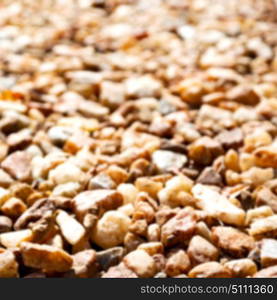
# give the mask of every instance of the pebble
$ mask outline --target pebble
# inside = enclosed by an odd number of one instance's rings
[[[78,167],[73,164],[69,163],[63,163],[65,164],[61,164],[54,169],[49,172],[49,178],[53,183],[57,185],[66,183],[71,182],[83,183],[86,179],[86,175]]]
[[[73,262],[73,258],[63,250],[52,246],[36,244],[28,242],[25,242],[20,245],[20,250],[22,254],[23,262],[25,266],[33,268],[40,269],[47,272],[65,272],[69,270],[72,266]]]
[[[136,273],[139,277],[146,278],[153,277],[156,273],[156,268],[154,259],[146,252],[143,250],[136,250],[131,252],[126,256],[124,257],[123,261],[128,268],[129,268]]]
[[[171,277],[186,273],[190,269],[191,265],[190,260],[188,256],[184,250],[180,249],[178,249],[171,254],[167,260],[165,267],[165,272],[167,275]]]
[[[246,258],[244,258],[240,259],[232,260],[224,264],[225,267],[231,271],[232,275],[232,277],[239,278],[243,278],[247,277],[252,276],[257,272],[257,267],[255,263],[250,259]]]
[[[56,219],[57,223],[59,226],[62,234],[65,239],[69,244],[74,245],[75,245],[83,239],[86,233],[85,230],[81,224],[74,218],[66,213],[66,212],[62,210],[58,212]]]
[[[102,217],[97,223],[95,229],[92,234],[92,241],[96,243],[99,246],[105,249],[113,247],[118,246],[123,243],[125,235],[128,231],[131,221],[129,217],[122,213],[118,211],[113,211],[113,210],[105,213]]]
[[[188,254],[193,264],[195,264],[195,265],[211,261],[217,261],[217,260],[219,256],[219,250],[211,243],[202,237],[198,235],[195,235],[190,241],[187,251]]]
[[[155,165],[159,172],[166,172],[180,169],[185,165],[187,161],[187,157],[184,155],[176,153],[169,151],[162,150],[158,150],[153,153],[152,158],[153,164]]]
[[[23,181],[29,181],[31,178],[31,157],[27,152],[21,151],[16,151],[8,156],[1,164],[2,168],[13,177],[18,180]]]
[[[232,227],[217,226],[212,229],[212,235],[215,242],[218,246],[221,249],[225,252],[234,257],[240,258],[246,256],[255,246],[255,242],[253,238],[245,233],[244,233],[239,230]]]
[[[0,278],[18,278],[19,276],[18,268],[18,264],[16,260],[15,256],[12,252],[7,250],[1,253],[0,254]]]
[[[195,197],[197,206],[206,212],[211,216],[215,218],[219,218],[222,221],[228,224],[237,225],[239,226],[244,224],[245,212],[240,208],[231,203],[224,195],[222,195],[215,190],[208,186],[200,184],[196,184],[192,189],[193,196]]]
[[[189,273],[189,277],[194,278],[230,278],[233,276],[232,275],[228,268],[225,267],[217,262],[207,262],[199,265],[193,268]]]
[[[261,248],[261,252],[260,256],[261,258],[261,262],[263,267],[267,267],[276,265],[277,261],[277,241],[274,239],[266,239],[266,238],[262,240]]]

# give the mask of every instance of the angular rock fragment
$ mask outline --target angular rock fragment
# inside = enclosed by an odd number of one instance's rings
[[[246,258],[241,258],[243,259],[232,260],[224,264],[225,267],[231,271],[232,275],[232,277],[241,278],[252,276],[257,272],[257,267],[255,263],[250,259]]]
[[[81,241],[84,237],[86,232],[82,225],[76,220],[65,212],[63,211],[59,211],[56,218],[57,223],[59,226],[62,234],[69,244],[74,245]]]
[[[160,172],[164,172],[181,169],[185,164],[187,161],[187,159],[185,155],[180,154],[169,151],[162,150],[158,150],[153,153],[152,158],[153,163],[157,168]]]
[[[214,169],[210,167],[206,167],[203,171],[199,176],[197,179],[197,183],[203,184],[206,185],[214,185],[221,186],[222,184],[222,178],[219,173],[214,170]]]
[[[13,180],[11,176],[7,173],[4,170],[0,169],[0,187],[6,188],[10,186],[13,182]]]
[[[154,276],[156,272],[156,268],[154,259],[148,254],[143,250],[136,250],[131,252],[126,256],[124,257],[123,261],[127,267],[133,271],[140,277],[145,278],[152,277]]]
[[[1,210],[4,214],[12,218],[16,218],[23,214],[26,211],[27,207],[24,202],[20,199],[13,197],[12,197],[9,199],[2,205]]]
[[[170,219],[162,226],[161,231],[161,240],[163,244],[167,247],[167,246],[171,246],[180,243],[184,243],[185,241],[190,239],[193,235],[196,229],[196,216],[192,213],[189,212],[185,210],[181,210],[178,214]]]
[[[127,267],[124,263],[120,263],[119,265],[111,267],[108,270],[102,277],[103,278],[138,278],[138,277],[135,272],[134,272],[128,268]]]
[[[124,248],[120,247],[114,247],[106,250],[100,251],[96,253],[96,259],[101,268],[102,269],[106,271],[111,267],[115,265],[119,264],[119,263],[123,257],[124,253]]]
[[[232,277],[232,273],[225,267],[217,262],[206,262],[195,267],[188,273],[189,277],[194,278],[230,278]]]
[[[123,243],[125,235],[128,231],[129,227],[131,223],[131,219],[129,217],[118,211],[111,210],[105,213],[99,221],[98,221],[92,234],[92,239],[96,244],[105,249],[117,246]]]
[[[31,230],[30,229],[26,229],[24,230],[14,231],[3,233],[0,234],[0,244],[7,248],[14,248],[20,246],[21,243],[27,241],[31,241],[33,238],[33,234]]]
[[[202,237],[198,235],[195,235],[191,240],[189,244],[187,252],[193,264],[195,264],[195,265],[211,261],[215,261],[218,259],[219,255],[219,250],[212,244],[208,241]]]
[[[2,163],[1,165],[4,170],[8,172],[11,176],[18,180],[25,181],[27,181],[31,179],[31,157],[27,152],[21,151],[16,151],[8,156]]]
[[[273,238],[277,236],[277,216],[275,215],[271,216],[269,216],[264,218],[260,218],[251,223],[249,231],[250,235],[254,236],[255,238],[268,237],[273,237]]]
[[[171,277],[176,276],[180,274],[186,273],[190,268],[191,266],[190,260],[188,256],[184,250],[180,249],[170,255],[170,256],[167,260],[165,267],[165,271],[167,275]]]
[[[6,216],[0,216],[0,234],[2,233],[11,231],[12,227],[12,220]]]
[[[54,213],[55,207],[53,203],[50,199],[46,198],[45,199],[41,199],[37,201],[22,214],[16,221],[14,226],[16,230],[22,229],[27,227],[29,223],[33,223],[44,217],[46,215],[51,215]]]
[[[122,205],[123,201],[122,195],[114,190],[97,189],[92,191],[86,191],[79,194],[73,199],[74,210],[78,218],[81,219],[88,213],[98,214],[102,214],[106,211],[115,209]]]
[[[33,243],[25,242],[20,245],[20,249],[22,256],[24,265],[30,267],[42,270],[48,272],[65,272],[69,270],[72,266],[73,262],[73,258],[68,254],[64,251],[58,248],[52,246],[35,244]]]
[[[253,277],[256,278],[277,278],[277,266],[273,266],[259,270],[257,273],[255,273]]]
[[[98,265],[96,259],[96,253],[94,250],[90,249],[91,250],[86,250],[76,253],[78,254],[73,255],[73,263],[72,268],[75,276],[79,277],[80,278],[89,278],[95,276],[96,273],[98,269]]]
[[[236,206],[229,201],[225,196],[220,194],[216,190],[204,185],[198,184],[193,187],[192,192],[196,200],[196,205],[200,208],[207,212],[211,217],[217,218],[224,222],[228,224],[236,225],[240,226],[244,223],[245,213],[242,209]]]
[[[213,238],[218,246],[220,248],[227,253],[232,256],[240,258],[241,257],[245,256],[255,247],[255,243],[253,238],[250,236],[242,232],[237,229],[230,227],[217,226],[219,227],[213,227],[212,232]]]
[[[261,258],[261,262],[263,267],[267,267],[276,265],[277,261],[277,241],[274,239],[264,239],[262,240],[261,251],[261,255],[260,253]]]
[[[15,255],[10,251],[8,250],[1,253],[0,254],[0,278],[17,278],[19,277],[18,266],[19,266],[16,260]]]
[[[277,147],[275,146],[264,146],[266,147],[261,147],[255,150],[254,154],[257,165],[261,167],[268,167],[277,168]]]
[[[223,154],[223,150],[219,142],[214,139],[212,139],[208,137],[201,137],[191,144],[189,145],[188,150],[188,154],[189,158],[196,162],[198,164],[204,165],[208,165],[212,163],[215,158],[222,154]]]

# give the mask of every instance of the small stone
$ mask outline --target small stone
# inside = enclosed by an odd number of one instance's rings
[[[104,173],[101,173],[90,179],[88,186],[88,187],[90,190],[101,189],[112,189],[116,188],[116,184],[115,183],[110,176]]]
[[[149,225],[147,229],[147,237],[148,241],[155,242],[159,241],[160,239],[160,226],[158,224],[154,223],[153,223]]]
[[[10,175],[4,171],[5,170],[0,169],[0,187],[7,188],[11,185],[14,181]]]
[[[253,131],[253,129],[244,139],[244,149],[249,152],[261,147],[264,146],[270,145],[272,142],[272,138],[270,134],[264,129],[261,129],[257,128],[257,129]]]
[[[189,78],[182,81],[178,84],[176,88],[182,99],[182,100],[191,105],[197,105],[201,104],[202,97],[204,96],[205,92],[205,87],[200,79],[196,78]]]
[[[277,264],[277,241],[274,239],[264,239],[262,240],[261,249],[261,254],[260,254],[262,266],[265,267],[267,267],[272,266]]]
[[[136,234],[129,231],[125,236],[124,239],[124,245],[127,251],[128,252],[136,250],[141,243],[142,245],[145,241],[142,237]]]
[[[11,196],[10,191],[3,188],[0,187],[0,209],[1,207]]]
[[[131,217],[134,213],[135,209],[133,205],[130,203],[128,204],[126,204],[118,208],[118,211],[122,212],[124,214],[129,217]]]
[[[273,168],[266,168],[266,169],[255,167],[251,167],[250,169],[244,172],[240,175],[241,181],[246,184],[251,184],[255,186],[261,185],[262,184],[274,178],[274,172]]]
[[[64,251],[58,248],[52,246],[35,244],[33,243],[25,242],[20,245],[20,251],[22,255],[24,265],[28,267],[40,269],[47,272],[65,272],[69,270],[72,266],[73,260],[71,256]]]
[[[31,156],[27,152],[21,151],[16,151],[8,156],[2,163],[2,168],[7,172],[13,177],[18,180],[22,181],[26,181],[30,180],[31,176]]]
[[[14,228],[17,230],[25,228],[29,225],[29,223],[35,222],[43,218],[47,215],[51,215],[54,213],[55,207],[52,201],[51,202],[48,198],[44,198],[44,199],[37,200],[34,204],[25,211],[17,220],[14,225]]]
[[[219,173],[215,171],[212,167],[206,167],[202,172],[197,179],[197,183],[198,183],[206,185],[214,185],[221,186],[223,182],[222,183],[222,178]]]
[[[102,215],[106,211],[116,209],[123,204],[123,198],[120,193],[119,193],[114,190],[109,190],[97,189],[99,190],[86,191],[79,194],[73,199],[74,211],[79,219],[81,219],[88,213],[92,213]]]
[[[20,199],[13,197],[12,197],[9,199],[2,205],[1,210],[4,214],[12,218],[16,218],[23,214],[26,211],[27,207],[25,203]]]
[[[125,98],[125,94],[124,85],[122,84],[107,81],[103,81],[101,84],[100,88],[101,92],[100,93],[100,97],[101,103],[102,103],[107,106],[114,109],[124,102]]]
[[[20,130],[29,126],[30,122],[30,120],[25,116],[9,110],[7,110],[7,114],[6,112],[4,119],[3,117],[0,123],[0,128],[3,133],[8,135],[8,134],[19,131]]]
[[[257,271],[257,266],[251,259],[245,258],[242,259],[232,260],[224,264],[225,267],[231,271],[232,275],[232,277],[239,278],[252,277]]]
[[[31,241],[33,237],[33,234],[31,230],[30,229],[26,229],[24,230],[8,232],[0,234],[0,244],[7,248],[15,248],[19,246],[20,246],[21,243],[27,241]]]
[[[264,146],[266,147],[261,147],[255,150],[254,154],[255,158],[256,164],[261,167],[268,168],[266,167],[273,168],[277,168],[277,147],[275,146]]]
[[[198,115],[196,121],[196,125],[197,125],[201,128],[205,128],[214,130],[217,132],[224,129],[232,127],[235,124],[234,119],[232,112],[228,111],[229,110],[219,108],[211,105],[206,105],[206,104],[201,106],[200,110],[198,111]],[[202,140],[200,144],[204,144]],[[204,162],[206,159],[202,158]],[[200,158],[198,155],[195,156]],[[206,136],[205,138],[204,142],[206,140]]]
[[[194,278],[231,278],[232,276],[231,272],[225,267],[217,262],[208,262],[199,265],[193,268],[189,273],[189,277]]]
[[[209,137],[201,137],[194,142],[188,146],[188,157],[197,163],[203,165],[207,165],[211,164],[214,160],[216,158],[220,155],[223,154],[223,150],[219,142],[216,140]]]
[[[97,223],[95,229],[92,234],[92,240],[99,246],[105,249],[117,246],[123,243],[125,235],[128,231],[129,227],[131,223],[131,219],[122,213],[118,211],[107,211]]]
[[[185,210],[181,210],[178,214],[170,219],[162,226],[161,231],[161,240],[163,244],[167,247],[167,246],[171,246],[179,243],[183,243],[191,238],[195,232],[196,228],[196,216],[191,213]]]
[[[20,131],[9,135],[7,139],[7,144],[9,145],[10,151],[22,150],[31,144],[32,140],[31,130],[27,129],[24,129]]]
[[[85,235],[85,230],[81,224],[71,216],[67,214],[67,213],[63,211],[59,211],[56,218],[57,223],[59,226],[62,234],[66,241],[72,245],[75,245],[83,239]]]
[[[109,249],[101,251],[100,251],[96,253],[96,257],[97,261],[101,268],[102,269],[106,271],[111,267],[118,264],[122,259],[124,255],[124,248],[122,247],[114,247]]]
[[[165,187],[159,192],[158,197],[160,201],[161,204],[167,205],[173,208],[176,207],[181,206],[185,206],[193,202],[193,200],[190,194],[191,189],[193,184],[192,180],[185,176],[181,174],[179,175],[174,177],[167,181]]]
[[[49,180],[51,180],[55,185],[68,183],[69,182],[74,182],[83,183],[86,179],[86,175],[80,169],[80,168],[73,164],[69,163],[63,163],[65,164],[61,164],[54,169],[49,172]]]
[[[163,246],[161,242],[150,242],[148,243],[144,243],[139,245],[137,249],[146,251],[148,254],[152,256],[158,253],[163,253]]]
[[[219,218],[222,221],[226,223],[236,225],[240,225],[244,224],[245,212],[240,208],[231,203],[225,196],[220,194],[215,190],[208,186],[200,184],[196,184],[192,190],[193,196],[195,197],[197,206],[206,212],[211,216],[215,218]]]
[[[246,256],[255,246],[255,242],[253,238],[250,236],[237,229],[231,227],[217,226],[212,229],[212,232],[213,238],[218,247],[222,249],[222,250],[230,255],[238,258]]]
[[[139,98],[148,97],[152,97],[159,96],[159,95],[161,91],[161,83],[153,78],[152,76],[147,75],[136,78],[132,78],[128,79],[125,83],[126,88],[126,92],[128,96]]]
[[[259,96],[251,86],[244,84],[240,84],[242,85],[237,85],[237,86],[229,90],[226,95],[229,100],[238,102],[239,103],[247,105],[257,105],[259,102],[260,101],[260,97]]]
[[[219,252],[217,248],[211,243],[202,237],[200,236],[194,236],[191,240],[189,244],[187,252],[193,264],[195,264],[195,265],[211,261],[215,261],[217,260],[219,256]]]
[[[98,265],[96,259],[96,253],[94,250],[90,249],[91,250],[86,250],[76,253],[78,254],[73,255],[73,263],[72,268],[74,272],[74,275],[80,278],[89,278],[94,277],[97,272],[98,268]]]
[[[48,135],[50,139],[53,144],[59,147],[62,147],[70,136],[74,133],[73,132],[72,128],[69,127],[55,126],[51,128],[50,128],[48,132]]]
[[[56,186],[53,190],[52,192],[52,196],[61,197],[65,197],[72,198],[76,196],[80,190],[81,188],[80,184],[76,182],[70,182],[62,184]]]
[[[131,269],[133,271],[140,277],[144,278],[148,278],[153,277],[156,273],[156,268],[154,259],[148,254],[143,250],[136,250],[131,252],[126,256],[124,257],[123,261],[127,267]]]
[[[100,120],[104,118],[108,115],[109,111],[110,110],[106,107],[96,102],[92,101],[83,101],[79,104],[78,109],[78,110],[84,117],[91,118],[95,118]]]
[[[152,161],[156,168],[161,172],[165,172],[177,170],[181,169],[186,163],[188,158],[184,155],[169,151],[162,150],[158,150],[153,153],[152,157]]]
[[[226,149],[233,149],[242,146],[243,142],[243,134],[241,129],[240,128],[236,128],[228,131],[227,130],[222,132],[216,136],[216,140]]]
[[[258,207],[251,209],[248,210],[246,215],[245,224],[248,225],[252,223],[254,221],[258,219],[264,218],[270,216],[271,216],[274,214],[272,210],[269,206],[262,206]]]
[[[107,173],[107,175],[111,177],[111,178],[117,185],[125,182],[128,178],[128,174],[125,169],[122,168],[115,165],[110,165],[105,172]]]
[[[9,252],[8,250],[1,253],[0,254],[0,278],[17,278],[19,277],[18,268],[18,263],[17,263],[15,255],[10,251]]]
[[[158,197],[157,196],[158,192],[162,189],[163,185],[161,182],[157,182],[146,177],[140,177],[135,181],[135,185],[136,187],[139,191],[148,193],[148,195],[154,199]]]
[[[167,260],[165,267],[165,273],[169,276],[171,277],[179,275],[185,273],[190,269],[191,265],[190,260],[188,256],[184,250],[180,249],[179,249],[171,253],[171,254]]]
[[[128,268],[126,266],[124,263],[120,263],[119,265],[111,267],[108,270],[102,277],[103,278],[138,278],[138,277],[135,272],[134,272]]]
[[[0,234],[3,233],[11,231],[12,227],[13,223],[12,225],[12,220],[6,216],[0,216]]]
[[[277,235],[277,215],[273,215],[273,216],[266,217],[264,218],[260,218],[251,223],[249,231],[250,235],[251,235],[258,239],[258,238],[265,237],[271,237],[275,238]]]
[[[124,204],[126,204],[131,203],[131,204],[135,202],[135,198],[136,199],[139,192],[136,187],[132,184],[128,183],[122,183],[117,187],[117,191],[122,195]]]
[[[259,188],[256,194],[256,203],[258,206],[262,205],[266,205],[270,207],[274,213],[277,213],[277,195],[276,195],[268,188],[263,186]]]
[[[277,266],[273,266],[266,268],[262,269],[256,273],[255,273],[253,277],[256,278],[277,278]]]
[[[0,162],[4,160],[6,157],[8,153],[9,149],[8,145],[4,142],[4,141],[0,140]]]

